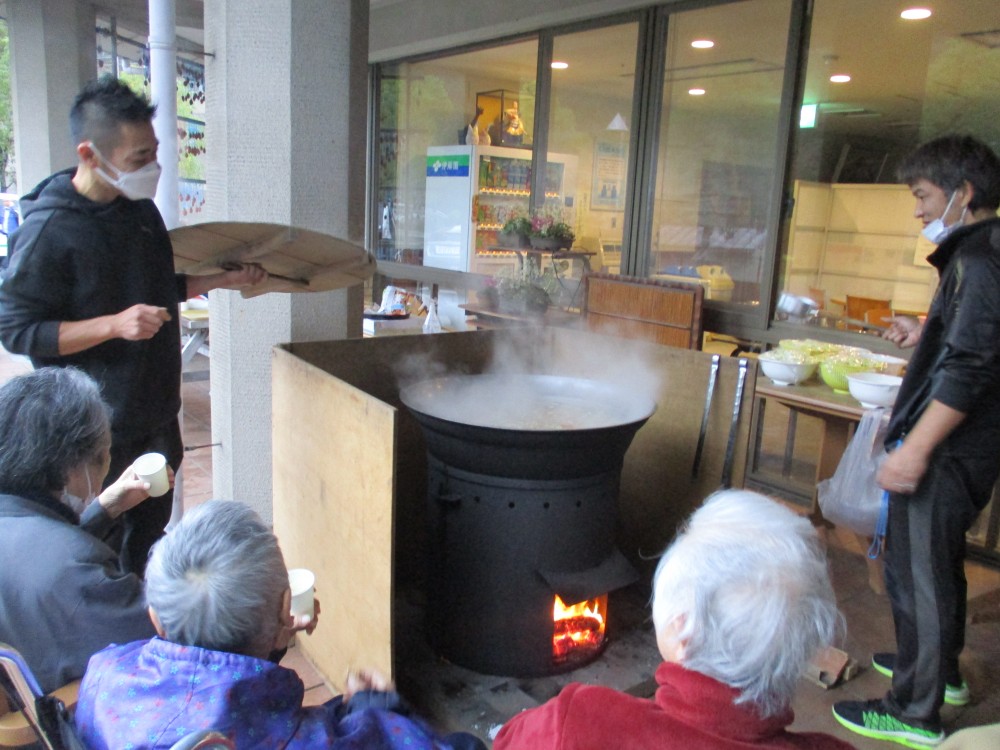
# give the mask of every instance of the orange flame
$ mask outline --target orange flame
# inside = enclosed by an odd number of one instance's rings
[[[563,661],[578,653],[589,654],[602,646],[605,638],[605,613],[607,609],[607,594],[568,606],[564,604],[559,595],[555,596],[553,610],[554,627],[553,642],[553,656],[556,661]]]

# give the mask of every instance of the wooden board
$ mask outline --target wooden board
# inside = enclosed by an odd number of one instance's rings
[[[370,667],[392,675],[393,512],[396,410],[391,406],[277,347],[272,357],[274,526],[288,567],[309,567],[316,575],[316,591],[322,606],[321,622],[312,636],[298,636],[298,643],[329,684],[342,690],[344,678],[350,668]]]
[[[269,273],[289,277],[282,280],[273,276],[263,283],[241,292],[245,298],[271,292],[316,292],[348,287],[362,282],[373,275],[376,261],[360,245],[322,233],[280,224],[233,222],[208,222],[170,230],[176,270],[192,275],[201,275],[219,272],[226,263],[260,263]]]
[[[632,339],[641,339],[664,345],[695,349],[701,348],[704,288],[697,284],[687,284],[607,274],[588,274],[584,280],[584,317],[587,328],[592,331]]]

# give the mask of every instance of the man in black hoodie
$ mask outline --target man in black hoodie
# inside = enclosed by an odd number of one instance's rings
[[[181,361],[177,303],[215,288],[233,288],[259,283],[267,274],[257,266],[244,266],[241,270],[205,276],[175,275],[170,238],[153,200],[160,170],[156,160],[157,142],[151,122],[156,108],[113,77],[107,76],[88,84],[75,100],[70,115],[71,132],[76,144],[77,167],[54,174],[21,199],[23,222],[13,241],[9,271],[0,288],[0,340],[8,351],[28,355],[35,367],[75,365],[97,381],[112,413],[112,462],[108,477],[118,477],[137,455],[153,451],[162,453],[176,472],[184,455],[179,426]],[[122,568],[142,575],[150,546],[162,535],[171,513],[172,492],[153,498],[125,514],[121,550]]]

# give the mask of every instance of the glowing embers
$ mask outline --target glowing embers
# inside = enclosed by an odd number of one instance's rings
[[[557,594],[554,599],[553,614],[553,660],[556,665],[571,661],[591,659],[604,647],[606,631],[607,593],[592,599],[566,606]]]

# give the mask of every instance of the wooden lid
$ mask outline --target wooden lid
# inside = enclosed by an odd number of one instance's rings
[[[251,297],[270,292],[316,292],[348,287],[370,278],[375,270],[375,261],[361,245],[318,232],[280,224],[237,222],[209,222],[172,229],[170,233],[176,270],[190,275],[203,275],[221,272],[227,264],[258,263],[271,275],[265,283],[241,291],[244,297]]]

